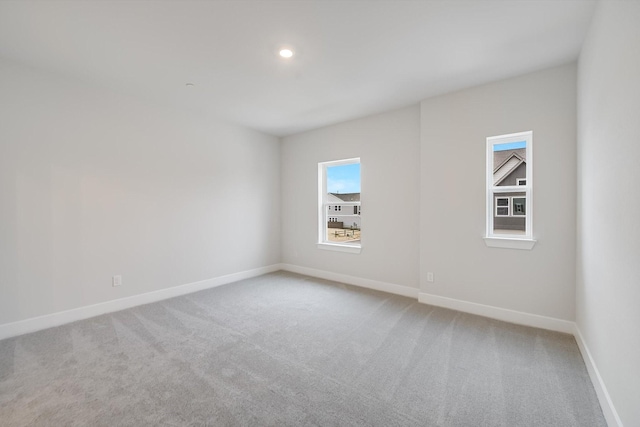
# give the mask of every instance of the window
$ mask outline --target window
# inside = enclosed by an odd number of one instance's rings
[[[512,216],[526,216],[526,198],[524,197],[513,197],[512,200]]]
[[[496,197],[496,204],[495,202],[496,209],[495,216],[509,216],[509,214],[510,198],[506,197]]]
[[[496,217],[521,216],[521,217],[526,216],[526,197],[496,197],[495,210],[496,208],[495,215]]]
[[[490,137],[486,140],[487,151],[486,158],[487,214],[485,243],[491,246],[531,249],[534,245],[532,226],[532,144],[533,140],[532,131],[513,134]]]
[[[318,168],[319,183],[318,188],[319,211],[318,216],[318,248],[325,249],[358,253],[361,247],[360,182],[360,158],[355,158],[336,161],[319,163]]]

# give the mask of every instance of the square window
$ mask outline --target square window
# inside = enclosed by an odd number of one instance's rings
[[[512,205],[513,213],[512,211],[513,216],[525,216],[526,214],[526,198],[524,197],[513,197],[512,200]]]

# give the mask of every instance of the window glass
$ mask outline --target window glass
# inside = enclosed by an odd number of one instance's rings
[[[509,197],[496,197],[495,200],[495,216],[499,217],[500,216],[508,216],[509,214],[509,208],[510,202]]]
[[[330,243],[353,246],[360,246],[361,234],[360,195],[361,191],[360,172],[360,163],[358,158],[340,161],[323,163],[319,164],[321,175],[321,198],[324,207],[320,227],[320,243]]]
[[[512,212],[514,216],[525,216],[526,214],[526,198],[524,197],[513,197],[512,200],[513,201],[512,206]]]
[[[531,154],[532,132],[523,132],[516,134],[512,134],[487,138],[487,237],[503,236],[510,237],[519,236],[532,238],[532,223],[528,211],[531,204]]]
[[[515,141],[517,142],[493,144],[493,178],[495,186],[503,186],[526,185],[526,141]],[[525,184],[519,184],[518,180],[524,180]]]

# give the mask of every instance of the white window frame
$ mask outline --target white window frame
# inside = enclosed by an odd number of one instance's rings
[[[487,246],[494,247],[531,250],[537,241],[533,239],[533,190],[532,186],[533,180],[533,131],[515,133],[496,136],[486,138],[486,229],[484,240]],[[493,167],[494,145],[526,141],[526,179],[526,184],[520,186],[517,180],[516,185],[510,186],[494,186]],[[513,196],[496,196],[496,193],[524,193],[526,207],[525,220],[525,234],[522,236],[494,233],[494,215],[497,216],[497,198],[509,198],[509,216],[513,215],[511,209],[513,205]],[[524,196],[514,196],[519,198]]]
[[[332,161],[318,163],[318,235],[317,246],[319,249],[343,252],[352,253],[361,253],[362,243],[341,243],[331,242],[326,240],[330,207],[333,206],[333,212],[342,212],[342,206],[360,206],[360,202],[345,202],[337,204],[333,201],[330,205],[328,201],[327,180],[327,168],[330,167],[354,164],[361,164],[360,158],[354,158]],[[362,230],[362,219],[360,226]]]
[[[500,217],[509,217],[511,213],[511,197],[505,196],[495,196],[495,216]],[[508,204],[506,206],[498,206],[497,200],[499,199],[506,199]],[[503,208],[507,208],[507,214],[504,215],[498,214],[498,207]]]

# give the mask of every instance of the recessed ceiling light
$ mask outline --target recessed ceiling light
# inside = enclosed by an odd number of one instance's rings
[[[186,87],[189,88],[193,88],[195,85],[192,83],[186,83]]]
[[[279,51],[279,55],[284,58],[291,58],[294,54],[293,50],[289,48],[281,48]]]

